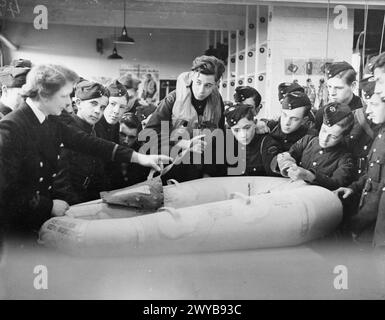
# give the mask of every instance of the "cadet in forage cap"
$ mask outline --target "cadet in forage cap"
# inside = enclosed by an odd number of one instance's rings
[[[318,136],[306,135],[292,146],[288,152],[277,156],[278,165],[284,176],[287,176],[293,180],[303,180],[311,184],[319,185],[330,190],[334,190],[339,187],[348,185],[355,179],[355,168],[352,156],[344,146],[343,139],[345,135],[349,132],[354,121],[352,112],[347,105],[336,103],[330,103],[325,106],[322,128]]]
[[[60,159],[58,165],[59,171],[55,179],[53,189],[64,200],[71,205],[83,202],[94,200],[99,198],[99,192],[105,190],[104,161],[98,158],[65,148],[63,148],[60,155]],[[78,110],[77,114],[71,115],[62,115],[62,121],[65,121],[67,124],[92,136],[102,137],[102,134],[96,125],[103,115],[103,112],[108,103],[110,94],[107,88],[99,83],[84,80],[77,83],[75,87],[75,102]]]
[[[281,102],[282,108],[280,118],[276,121],[271,120],[267,122],[267,126],[269,127],[271,136],[279,142],[280,148],[283,151],[288,151],[293,144],[307,134],[316,135],[315,131],[309,128],[308,123],[311,106],[311,102],[305,93],[298,91],[287,93]]]
[[[130,112],[135,114],[136,110],[136,108],[139,104],[138,91],[139,84],[141,83],[141,80],[140,80],[133,78],[131,74],[126,74],[118,79],[120,83],[121,83],[126,87],[128,95],[127,113],[128,112]]]
[[[102,132],[102,137],[107,140],[117,143],[120,142],[119,138],[120,122],[124,114],[127,110],[128,99],[128,95],[126,87],[121,83],[117,80],[115,80],[109,84],[108,89],[110,93],[109,101],[107,106],[104,111],[101,121],[97,124],[97,128]],[[105,163],[105,168],[104,172],[105,176],[105,181],[106,189],[110,190],[118,188],[115,184],[114,177],[120,169],[120,165],[116,163],[112,162]]]
[[[126,111],[127,110],[128,96],[125,86],[115,79],[107,88],[110,94],[108,104],[103,113],[103,116],[98,125],[103,133],[103,138],[107,140],[119,143],[119,122]]]
[[[19,105],[24,101],[20,94],[22,86],[26,83],[26,77],[31,68],[16,67],[12,66],[7,66],[0,69],[0,81],[2,94],[0,100],[0,113],[4,115],[4,116],[13,111]]]
[[[256,134],[256,122],[254,119],[254,106],[240,103],[236,103],[225,111],[225,117],[227,124],[230,128],[235,139],[235,146],[233,150],[235,150],[238,161],[237,165],[228,165],[228,174],[233,175],[254,175],[252,176],[261,175],[276,175],[272,171],[276,164],[275,162],[272,166],[272,161],[279,151],[278,143],[267,134]],[[228,143],[232,143],[232,141],[228,141]]]
[[[343,61],[341,62],[336,62],[329,64],[326,69],[326,73],[329,98],[328,101],[331,102],[336,102],[346,104],[350,107],[352,111],[364,107],[360,98],[354,94],[357,83],[356,78],[357,74],[353,67],[348,63]],[[317,112],[315,116],[315,127],[318,131],[322,125],[323,113],[323,108],[320,108]]]
[[[355,242],[367,243],[371,243],[375,246],[385,248],[385,200],[385,165],[384,161],[385,157],[385,150],[384,146],[385,138],[385,102],[381,97],[381,85],[377,85],[382,83],[381,79],[383,70],[378,69],[385,67],[385,55],[382,53],[383,64],[378,66],[378,60],[376,60],[374,70],[375,80],[377,82],[374,92],[367,104],[367,111],[368,117],[374,124],[379,125],[378,129],[368,155],[368,163],[366,172],[357,181],[353,183],[347,188],[341,188],[335,191],[343,198],[349,199],[356,197],[360,198],[357,215],[352,216],[349,227]]]

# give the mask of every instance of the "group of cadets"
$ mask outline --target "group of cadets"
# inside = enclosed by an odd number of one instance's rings
[[[157,134],[155,153],[162,153],[164,145],[181,150],[177,155],[197,154],[202,157],[208,149],[222,148],[225,154],[230,144],[220,145],[215,139],[208,144],[203,135],[193,136],[193,132],[222,130],[230,132],[236,158],[243,163],[242,170],[230,174],[258,176],[281,176],[321,186],[335,192],[344,205],[343,229],[357,241],[371,241],[377,246],[385,246],[385,92],[385,53],[369,61],[359,85],[363,99],[354,94],[357,84],[357,74],[351,65],[345,62],[336,62],[329,65],[325,74],[329,94],[327,103],[315,110],[303,87],[296,83],[281,83],[278,88],[278,99],[282,107],[279,119],[259,119],[262,97],[255,88],[244,86],[235,88],[234,101],[224,103],[218,89],[219,81],[225,69],[222,61],[212,56],[202,56],[195,59],[190,70],[179,75],[175,91],[168,94],[157,106],[140,100],[137,95],[138,81],[127,75],[113,81],[106,86],[84,79],[78,79],[74,73],[59,66],[39,66],[31,68],[30,61],[18,60],[0,70],[2,92],[0,103],[0,175],[4,182],[1,186],[1,208],[9,212],[4,220],[12,225],[25,225],[36,229],[52,215],[63,215],[70,205],[98,199],[101,191],[126,187],[145,180],[151,168],[160,169],[156,158],[140,158],[142,143],[137,137],[150,129]],[[226,175],[240,163],[217,163],[215,156],[212,163],[179,163],[163,176],[164,181],[171,178],[184,181],[205,177]],[[54,112],[53,94],[67,89],[66,83],[73,100]],[[51,76],[53,83],[43,83]],[[41,88],[47,91],[48,103]],[[45,108],[52,111],[41,112]],[[165,135],[165,122],[168,130]]]

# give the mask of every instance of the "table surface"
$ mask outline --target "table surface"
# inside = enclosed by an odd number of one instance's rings
[[[201,299],[385,299],[385,251],[374,251],[369,247],[360,248],[349,243],[329,239],[294,247],[270,249],[171,255],[118,257],[119,258],[96,258],[74,257],[49,250],[38,245],[33,241],[5,241],[3,256],[0,265],[0,298],[11,299]],[[33,284],[36,276],[33,269],[38,265],[47,266],[48,276],[48,290],[36,290]],[[344,290],[337,290],[334,285],[335,279],[338,275],[333,273],[337,265],[346,266],[348,288]]]

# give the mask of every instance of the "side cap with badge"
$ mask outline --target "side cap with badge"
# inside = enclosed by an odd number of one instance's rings
[[[109,97],[110,95],[108,89],[101,84],[95,82],[91,82],[87,80],[84,80],[80,82],[79,81],[75,88],[75,97],[81,100],[87,100],[99,98],[103,96],[105,96]]]
[[[8,66],[6,66],[0,69],[0,85],[4,85],[10,88],[21,88],[26,82],[26,77],[30,70],[30,68],[20,67]]]
[[[286,95],[283,99],[282,104],[282,109],[289,109],[287,110],[295,109],[301,107],[306,107],[310,109],[311,107],[311,102],[307,95],[302,92],[299,91],[295,92],[291,92]]]
[[[127,92],[126,87],[117,80],[113,81],[107,88],[109,90],[111,98],[112,97],[120,97],[127,96]]]
[[[324,110],[323,123],[328,126],[330,127],[334,125],[346,117],[350,115],[354,116],[353,115],[351,110],[349,106],[348,105],[335,102],[326,105]]]
[[[346,62],[347,61],[344,61],[340,62],[336,62],[332,63],[327,66],[326,73],[327,79],[333,78],[334,77],[340,73],[347,70],[354,70],[353,66]]]
[[[281,103],[282,100],[286,95],[287,94],[291,92],[304,92],[304,88],[298,84],[297,83],[283,82],[284,83],[280,83],[278,87],[278,98]]]
[[[226,110],[224,116],[225,114],[226,123],[231,127],[235,125],[251,111],[254,115],[254,107],[250,105],[246,104],[238,103],[230,107]]]

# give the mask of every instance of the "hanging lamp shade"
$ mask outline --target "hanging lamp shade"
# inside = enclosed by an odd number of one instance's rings
[[[127,30],[125,22],[126,22],[126,2],[127,1],[123,0],[124,6],[124,21],[122,30],[121,34],[118,38],[118,39],[113,42],[116,44],[133,44],[135,43],[134,39],[128,36]]]
[[[108,56],[108,59],[123,59],[122,56],[121,56],[118,54],[116,46],[114,46],[112,54]]]
[[[120,35],[116,41],[113,42],[116,44],[133,44],[135,43],[134,39],[128,36],[126,27],[125,25],[122,29],[121,36]]]

